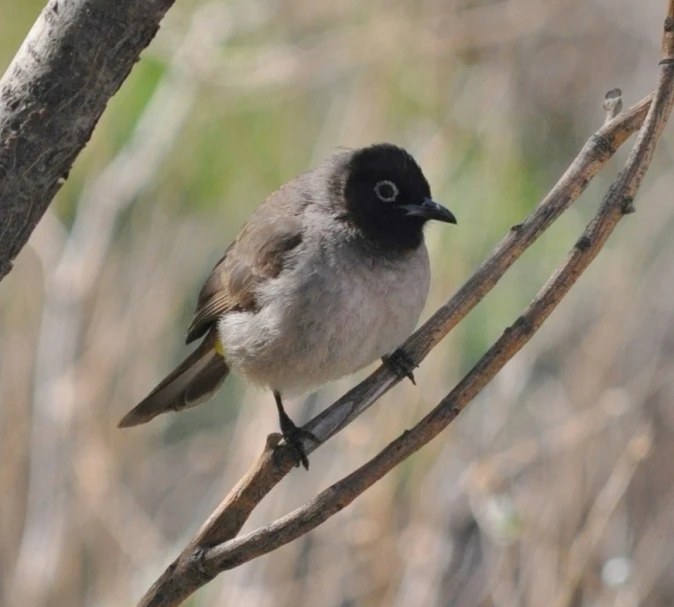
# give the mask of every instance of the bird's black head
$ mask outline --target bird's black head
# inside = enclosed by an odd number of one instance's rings
[[[394,145],[383,143],[354,151],[345,167],[344,194],[348,216],[370,242],[388,251],[403,251],[416,248],[423,242],[423,224],[432,219],[456,224],[455,216],[444,207],[432,201],[430,187],[419,166],[408,152]]]

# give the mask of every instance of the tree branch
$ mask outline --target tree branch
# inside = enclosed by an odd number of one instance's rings
[[[540,291],[521,316],[511,325],[456,387],[424,418],[410,430],[406,431],[365,465],[319,494],[316,498],[271,524],[206,551],[198,556],[200,569],[211,577],[273,550],[308,532],[344,508],[374,483],[444,430],[517,352],[529,341],[603,247],[620,219],[633,212],[632,202],[652,157],[657,142],[674,105],[674,64],[664,63],[661,69],[660,83],[652,106],[625,167],[611,187],[595,217],[575,244],[563,265]]]
[[[585,145],[576,159],[553,189],[523,223],[513,227],[489,257],[463,286],[403,347],[418,362],[488,293],[512,264],[582,193],[591,179],[630,135],[641,126],[640,132],[624,168],[610,188],[597,213],[568,255],[566,260],[513,325],[509,327],[458,385],[425,417],[413,428],[405,432],[370,461],[285,517],[234,540],[256,504],[292,469],[293,457],[275,434],[271,435],[261,456],[220,505],[181,554],[153,585],[140,602],[143,607],[174,607],[222,571],[230,569],[277,548],[308,532],[342,509],[388,472],[444,430],[506,363],[527,343],[599,252],[622,217],[634,211],[633,201],[674,103],[674,0],[670,0],[663,41],[665,56],[661,64],[658,86],[654,97],[648,97],[624,114],[613,117],[618,105],[615,92],[611,92],[606,108],[609,120]],[[325,411],[305,426],[323,442],[347,425],[398,381],[385,367],[381,368]],[[316,446],[308,442],[306,449],[311,452]]]
[[[0,252],[0,280],[11,270],[12,264],[67,176],[74,161],[89,139],[107,103],[129,74],[140,53],[151,41],[158,29],[160,21],[175,0],[49,0],[0,82]]]
[[[651,95],[609,122],[590,138],[566,173],[525,222],[513,227],[488,258],[454,296],[431,317],[403,346],[417,362],[421,360],[495,285],[507,270],[519,257],[582,193],[592,178],[631,134],[641,125],[650,106]],[[293,467],[294,459],[285,446],[279,444],[281,436],[272,433],[263,452],[254,465],[237,484],[205,523],[192,541],[139,602],[142,607],[176,605],[216,575],[219,569],[213,563],[216,558],[210,549],[236,536],[253,510],[269,492]],[[399,381],[386,367],[382,366],[351,391],[305,425],[323,442],[345,427]],[[315,499],[320,500],[329,494],[341,504],[338,483]],[[241,545],[241,539],[217,548],[231,550]],[[304,445],[308,453],[318,447],[312,442]],[[359,492],[340,506],[335,512],[347,505]],[[207,567],[202,564],[202,559],[212,559]],[[228,551],[226,568],[231,568]],[[388,449],[398,449],[397,443],[393,443]],[[286,517],[274,524],[282,524]],[[269,525],[265,530],[275,529]]]
[[[580,196],[594,176],[612,156],[622,143],[641,126],[650,106],[652,94],[604,126],[590,138],[565,174],[524,223],[514,226],[471,277],[402,347],[418,363],[486,296],[510,267],[567,208]],[[266,448],[257,463],[236,486],[200,530],[190,546],[211,545],[236,536],[254,508],[269,491],[291,470],[295,461],[293,454],[283,446],[276,449],[280,439],[279,435],[271,435]],[[305,427],[315,434],[323,443],[349,424],[400,380],[383,364],[367,378],[332,405],[307,423]],[[308,454],[318,447],[314,442],[307,442],[304,446]]]

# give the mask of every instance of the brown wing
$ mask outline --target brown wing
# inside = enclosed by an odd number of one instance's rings
[[[276,277],[287,264],[290,252],[302,242],[301,213],[307,202],[292,182],[271,195],[254,213],[244,226],[237,238],[214,268],[201,290],[193,320],[188,330],[186,342],[190,343],[205,334],[221,315],[231,311],[257,310],[256,287],[265,280]]]

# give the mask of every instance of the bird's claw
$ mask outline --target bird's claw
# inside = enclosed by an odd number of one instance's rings
[[[415,362],[405,350],[401,348],[398,348],[392,353],[382,358],[383,363],[400,379],[408,378],[415,386],[416,384],[413,372],[418,365]]]
[[[280,425],[283,436],[287,444],[293,452],[296,458],[296,468],[301,464],[307,471],[309,467],[309,461],[303,444],[303,440],[310,440],[320,445],[320,440],[311,432],[301,427],[299,427],[291,420],[289,416],[285,415],[280,418]]]

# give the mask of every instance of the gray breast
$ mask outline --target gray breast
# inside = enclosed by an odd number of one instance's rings
[[[329,247],[313,242],[293,269],[268,282],[261,288],[258,299],[262,305],[258,312],[231,313],[220,319],[219,330],[229,364],[253,382],[287,393],[300,393],[358,370],[397,348],[413,331],[426,301],[430,278],[428,255],[425,245],[394,259],[383,259],[347,243]]]

